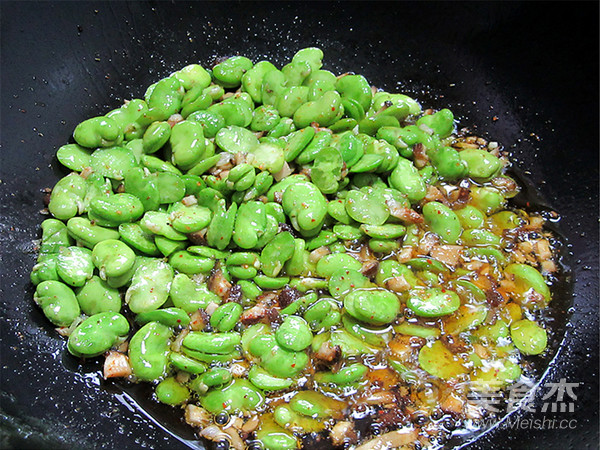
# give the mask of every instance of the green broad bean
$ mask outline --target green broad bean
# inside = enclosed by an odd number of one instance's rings
[[[352,225],[336,224],[333,228],[333,232],[339,239],[352,241],[360,239],[364,234],[361,228]]]
[[[346,211],[353,220],[370,225],[383,225],[389,217],[390,212],[385,199],[380,190],[371,188],[362,188],[359,190],[353,190],[348,192],[345,202]]]
[[[238,280],[237,283],[240,286],[243,296],[252,301],[256,299],[260,294],[261,296],[262,291],[256,284],[250,281],[244,280]]]
[[[211,82],[211,74],[198,64],[190,64],[171,75],[176,78],[177,78],[185,90],[189,90],[196,87],[207,88]]]
[[[420,325],[407,322],[402,322],[402,323],[393,327],[395,332],[402,334],[412,336],[416,336],[427,339],[430,338],[439,338],[441,334],[440,329],[435,327],[425,326]]]
[[[290,162],[297,158],[300,154],[307,146],[311,142],[315,135],[315,131],[313,127],[306,127],[291,133],[286,142],[284,149],[284,157],[286,162]]]
[[[467,164],[456,150],[450,147],[441,146],[438,148],[427,149],[427,154],[440,177],[452,181],[463,177],[468,174],[469,169]]]
[[[195,360],[179,353],[171,352],[169,354],[169,362],[175,369],[186,372],[192,374],[199,374],[204,373],[207,369],[207,365],[201,362]]]
[[[364,376],[368,370],[366,366],[360,363],[355,363],[347,366],[334,373],[332,372],[317,372],[315,375],[315,380],[319,383],[331,383],[337,385],[348,385],[360,381]]]
[[[344,253],[332,253],[321,258],[317,264],[316,269],[318,276],[325,278],[329,278],[336,272],[340,270],[346,270],[361,271],[362,264],[356,258]]]
[[[291,315],[285,318],[283,322],[275,333],[275,338],[279,346],[287,350],[298,351],[304,350],[306,348],[311,344],[313,336],[308,323],[303,318]]]
[[[332,134],[327,131],[318,131],[311,140],[308,144],[300,153],[295,160],[298,164],[307,164],[313,161],[318,153],[324,148],[328,147],[332,140]]]
[[[335,298],[339,299],[344,297],[349,292],[355,289],[367,288],[372,285],[367,277],[364,276],[360,271],[348,269],[341,269],[332,274],[327,284],[330,294]]]
[[[296,110],[293,116],[294,122],[297,128],[303,128],[308,126],[314,122],[323,127],[327,127],[340,118],[343,113],[343,107],[341,103],[341,98],[339,93],[335,91],[327,91],[318,99],[305,103]]]
[[[233,352],[241,342],[241,338],[240,334],[233,332],[214,333],[194,332],[190,332],[183,340],[183,345],[192,350],[215,354],[227,354]]]
[[[188,314],[182,309],[174,307],[159,309],[138,314],[135,319],[136,322],[143,325],[150,322],[158,322],[171,328],[180,327],[186,327],[190,321]]]
[[[401,244],[398,241],[389,239],[370,239],[368,243],[369,248],[374,252],[379,253],[389,254],[399,249]]]
[[[138,166],[138,163],[132,150],[127,147],[113,147],[98,149],[92,153],[90,160],[90,166],[96,174],[119,181],[124,179],[124,174],[130,169]]]
[[[294,254],[295,249],[293,236],[288,232],[284,232],[274,237],[262,250],[260,258],[262,272],[269,277],[277,277],[282,270],[285,264]]]
[[[119,291],[108,285],[106,281],[97,276],[92,276],[82,287],[77,290],[76,295],[78,303],[83,313],[90,316],[103,312],[120,312],[122,303]]]
[[[266,73],[277,69],[273,64],[267,61],[260,61],[242,75],[241,82],[243,91],[247,92],[252,98],[255,103],[264,103],[262,97],[262,85],[263,79]]]
[[[257,247],[259,239],[266,228],[267,220],[266,210],[262,202],[252,201],[240,205],[236,214],[233,232],[233,241],[240,247],[244,249],[251,249]]]
[[[419,352],[418,359],[421,368],[433,376],[443,379],[450,379],[458,376],[468,371],[461,363],[460,358],[449,351],[439,339],[431,343],[426,344]]]
[[[398,163],[390,175],[389,180],[390,186],[405,194],[411,203],[416,203],[423,199],[427,192],[426,186],[418,171],[412,163],[411,161],[404,158],[399,158]]]
[[[246,94],[235,94],[237,95],[225,99],[219,103],[214,104],[207,109],[208,111],[220,114],[224,118],[226,125],[231,126],[246,127],[251,123],[254,106],[251,101],[247,101],[238,95],[248,95]]]
[[[128,352],[133,375],[139,380],[152,381],[162,378],[167,372],[169,357],[169,346],[172,335],[170,328],[157,322],[150,322],[137,331],[131,339]]]
[[[215,265],[215,260],[201,256],[195,255],[185,250],[181,250],[173,253],[169,257],[168,262],[171,267],[180,273],[191,275],[201,273],[208,273]]]
[[[133,266],[136,258],[134,251],[121,241],[117,240],[105,240],[95,245],[91,255],[91,259],[94,265],[99,271],[101,278],[105,280],[109,277],[118,277],[123,275],[129,271]]]
[[[234,154],[240,152],[248,153],[253,149],[259,145],[259,142],[255,135],[250,131],[244,128],[232,125],[221,129],[215,136],[215,143],[222,149],[227,152]]]
[[[277,99],[274,105],[280,116],[285,117],[293,117],[295,112],[303,105],[307,102],[309,93],[309,88],[305,86],[300,86],[296,85],[287,88],[283,90]]]
[[[507,359],[489,361],[487,365],[483,367],[477,367],[470,375],[470,382],[474,390],[478,390],[486,392],[497,390],[516,381],[520,377],[522,372],[520,367],[513,362]]]
[[[172,127],[170,138],[171,154],[171,162],[177,167],[183,170],[188,170],[202,160],[205,150],[205,143],[202,125],[197,122],[191,121],[182,121]]]
[[[159,308],[166,302],[173,279],[173,269],[168,264],[161,260],[152,259],[141,264],[135,271],[131,280],[131,285],[127,290],[125,296],[125,300],[132,312],[136,314],[152,311]]]
[[[470,305],[466,304],[459,307],[453,316],[444,321],[444,331],[448,334],[457,334],[470,329],[475,328],[484,322],[488,314],[489,310],[486,306],[480,305]]]
[[[186,235],[175,230],[172,226],[168,213],[159,211],[147,211],[141,219],[139,223],[142,229],[147,232],[165,237],[172,240],[179,241],[183,241],[187,240]]]
[[[252,63],[248,58],[240,56],[234,56],[218,64],[213,68],[212,73],[213,78],[221,85],[225,88],[237,88],[241,84],[243,75],[253,67]]]
[[[118,230],[121,240],[131,247],[138,251],[150,256],[158,256],[160,253],[151,234],[145,232],[138,223],[124,223],[119,226]]]
[[[152,116],[154,120],[165,120],[180,110],[184,94],[181,83],[177,78],[171,77],[160,80],[153,88],[146,96],[146,102],[149,108],[148,114]]]
[[[210,106],[213,100],[206,88],[198,85],[186,92],[182,100],[182,108],[180,114],[186,119],[188,119],[190,115],[196,112],[204,110]]]
[[[341,314],[337,304],[334,300],[323,298],[311,305],[304,313],[304,319],[309,323],[311,328],[315,331],[325,329],[329,329],[334,326],[339,324],[341,320]]]
[[[468,229],[463,232],[460,239],[464,245],[473,246],[492,246],[496,247],[500,246],[501,238],[495,234],[487,230],[483,229]]]
[[[409,291],[407,305],[416,315],[424,317],[437,317],[450,314],[457,310],[460,305],[460,298],[455,292],[441,288],[422,289],[418,288]]]
[[[185,274],[181,273],[174,276],[169,292],[169,297],[175,307],[181,308],[188,313],[192,313],[196,311],[200,308],[206,308],[211,302],[218,304],[221,302],[220,298],[208,289],[205,283],[197,284]]]
[[[280,289],[290,282],[290,277],[269,277],[265,275],[257,275],[254,279],[254,281],[260,288],[268,290],[275,290]]]
[[[232,380],[232,375],[230,371],[224,368],[211,368],[201,375],[194,380],[191,387],[196,391],[203,393],[207,391],[209,387],[221,386],[228,383]]]
[[[325,147],[318,152],[314,160],[313,166],[311,170],[311,181],[320,189],[323,194],[331,194],[337,192],[339,188],[342,175],[343,162],[341,154],[334,147]]]
[[[277,391],[287,389],[293,384],[293,380],[290,378],[281,378],[272,376],[266,371],[258,366],[252,366],[248,373],[248,378],[251,383],[258,388],[264,391]]]
[[[95,117],[81,122],[75,129],[73,133],[73,137],[80,146],[88,148],[109,147],[120,144],[123,140],[123,132],[116,121],[108,117]]]
[[[547,334],[546,330],[531,320],[524,319],[512,323],[510,327],[510,335],[516,347],[523,353],[527,355],[537,355],[543,352],[547,345]]]
[[[265,415],[258,428],[256,431],[256,437],[261,444],[268,450],[293,450],[299,447],[298,441],[291,432],[286,431],[286,429],[274,422],[272,415]]]
[[[454,212],[458,218],[461,225],[465,230],[482,228],[484,225],[486,217],[485,214],[478,209],[471,205],[466,205],[460,209],[454,210]]]
[[[295,229],[305,236],[313,236],[319,232],[324,222],[327,212],[327,200],[316,186],[312,183],[305,181],[301,181],[292,184],[285,189],[282,196],[282,205],[285,212]]]
[[[285,117],[283,117],[274,128],[267,133],[267,137],[274,138],[281,138],[286,136],[296,130],[293,119]]]
[[[499,173],[502,167],[502,163],[500,159],[485,150],[477,149],[467,149],[460,152],[459,155],[460,159],[465,162],[468,169],[468,175],[476,181],[481,182],[488,181]]]
[[[364,224],[359,227],[364,233],[373,238],[378,239],[395,239],[404,236],[406,232],[406,227],[398,224],[372,225]]]
[[[335,232],[326,230],[321,230],[316,236],[306,241],[306,250],[311,251],[317,249],[317,248],[330,245],[338,241],[338,237]]]
[[[67,247],[72,245],[73,241],[70,235],[69,235],[67,226],[61,221],[56,219],[46,219],[41,223],[42,236],[39,248],[39,256],[48,254],[57,253],[61,247]]]
[[[456,214],[451,209],[439,202],[432,201],[426,204],[423,208],[423,215],[426,223],[434,233],[435,233],[445,242],[452,244],[456,243],[462,232],[462,227]]]
[[[306,353],[287,350],[278,345],[274,336],[270,334],[266,334],[258,336],[249,343],[248,350],[250,354],[260,359],[260,365],[271,375],[282,378],[293,378],[303,371],[308,362],[308,356]]]
[[[145,131],[142,139],[143,153],[150,154],[154,153],[160,149],[168,142],[171,135],[171,125],[167,122],[156,121],[152,123]]]
[[[219,332],[227,332],[233,330],[237,323],[243,311],[243,307],[239,304],[234,302],[228,302],[218,307],[211,316],[210,323],[213,328]]]
[[[132,222],[141,217],[144,212],[144,206],[140,200],[134,195],[126,193],[118,193],[105,198],[99,197],[94,198],[90,203],[90,212],[96,217],[114,224],[120,225],[121,223]]]
[[[142,204],[144,210],[157,210],[160,204],[160,198],[159,189],[157,185],[157,178],[155,175],[147,174],[144,169],[137,167],[128,170],[124,176],[124,184],[125,192],[134,196],[137,197]]]
[[[70,335],[67,344],[68,351],[73,355],[79,357],[90,358],[101,355],[125,339],[129,331],[129,324],[126,318],[117,312],[101,312],[91,316],[76,327]]]
[[[110,239],[119,239],[120,235],[118,231],[92,224],[88,219],[81,217],[73,217],[67,221],[67,229],[70,236],[87,247],[92,248],[100,242]]]
[[[94,268],[92,252],[88,249],[83,247],[72,247],[61,247],[58,252],[56,258],[56,272],[62,281],[71,286],[76,287],[81,287],[92,277]]]
[[[385,290],[375,289],[356,289],[345,296],[344,301],[344,308],[350,315],[360,321],[373,325],[384,325],[393,321],[400,312],[400,303],[398,297],[393,293]]]
[[[469,202],[471,205],[488,215],[490,215],[499,210],[505,204],[505,199],[501,192],[494,188],[488,187],[483,187],[471,186],[471,196]]]
[[[58,253],[47,253],[39,255],[37,263],[33,267],[30,276],[30,281],[36,286],[43,281],[50,281],[48,280],[61,281],[56,269]]]
[[[242,379],[235,379],[227,386],[219,390],[211,390],[205,395],[200,397],[200,402],[203,408],[213,414],[217,414],[222,411],[234,412],[241,411],[250,411],[255,410],[261,406],[264,402],[264,396],[261,391],[252,385],[249,381]]]
[[[442,138],[449,136],[452,132],[454,128],[454,114],[448,109],[443,109],[431,115],[426,115],[417,120],[417,125],[421,128],[426,127]]]
[[[154,235],[154,242],[156,246],[159,251],[163,256],[167,257],[175,252],[180,251],[185,249],[187,244],[185,241],[177,240],[179,241],[172,240],[160,235]]]
[[[524,305],[531,307],[541,307],[545,306],[549,303],[551,298],[549,288],[540,272],[533,267],[525,264],[514,263],[509,265],[505,269],[505,273],[509,278],[513,280],[516,286],[516,291],[519,296],[518,300]],[[532,290],[541,297],[541,302],[536,302],[535,296],[528,295]]]
[[[69,327],[80,314],[80,308],[75,294],[70,287],[59,281],[49,280],[43,281],[37,285],[34,295],[34,300],[41,308],[48,320],[58,327]]]
[[[306,274],[308,270],[308,262],[309,254],[306,248],[306,242],[302,239],[294,239],[294,248],[292,256],[285,264],[284,271],[287,275],[292,276],[297,276]]]
[[[205,138],[211,139],[215,137],[219,131],[225,127],[226,125],[225,119],[219,113],[202,110],[191,113],[185,120],[199,123],[203,129],[203,134]]]
[[[90,166],[90,160],[92,151],[77,144],[66,144],[59,148],[56,155],[61,164],[69,169],[79,172]]]
[[[181,384],[173,377],[168,377],[162,381],[156,386],[155,391],[156,398],[159,402],[173,406],[185,403],[189,399],[190,395],[189,389],[185,386]]]
[[[76,173],[71,173],[57,182],[52,191],[48,207],[49,212],[57,219],[63,220],[67,220],[78,214],[87,190],[87,185],[84,179]]]

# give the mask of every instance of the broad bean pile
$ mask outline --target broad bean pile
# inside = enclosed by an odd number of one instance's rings
[[[453,430],[448,421],[477,421],[487,413],[471,399],[470,394],[500,391],[527,374],[528,356],[541,354],[547,347],[547,333],[539,315],[552,299],[547,280],[556,270],[551,236],[543,229],[543,218],[507,205],[519,187],[505,172],[509,162],[501,146],[457,129],[452,111],[424,109],[410,96],[376,89],[361,75],[347,73],[338,76],[322,68],[322,50],[306,47],[280,69],[266,60],[255,63],[243,56],[229,57],[208,70],[194,63],[151,85],[142,99],[134,99],[100,117],[85,120],[74,129],[74,142],[58,148],[57,159],[71,172],[53,186],[47,207],[52,217],[43,221],[38,260],[31,274],[37,305],[67,339],[67,351],[79,358],[105,357],[104,376],[153,383],[156,401],[184,409],[186,421],[204,438],[236,448],[294,449],[315,438],[321,447],[420,448],[442,442]]]

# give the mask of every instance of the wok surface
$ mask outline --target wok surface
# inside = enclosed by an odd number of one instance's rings
[[[568,243],[564,256],[571,269],[573,295],[566,292],[554,299],[554,315],[558,330],[553,343],[556,355],[545,376],[544,384],[565,379],[579,384],[575,409],[567,418],[577,420],[575,429],[516,430],[501,425],[470,446],[474,448],[571,448],[598,447],[598,3],[317,3],[49,2],[1,2],[2,66],[0,222],[2,257],[0,420],[0,448],[188,448],[141,414],[119,390],[98,378],[99,362],[82,366],[64,350],[65,344],[34,305],[28,276],[35,259],[33,240],[38,238],[43,188],[52,186],[63,173],[54,155],[80,121],[118,107],[124,99],[142,96],[147,85],[194,61],[209,67],[216,57],[238,54],[283,64],[300,48],[316,45],[325,51],[324,67],[337,73],[356,71],[379,87],[414,94],[425,106],[452,108],[462,125],[511,149],[518,168],[530,171],[528,177],[541,193],[540,208],[548,204],[562,216],[558,224]],[[522,418],[567,417],[539,413],[517,412]]]

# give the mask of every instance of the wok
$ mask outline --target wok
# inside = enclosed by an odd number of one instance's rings
[[[63,173],[54,155],[80,121],[119,106],[124,99],[142,96],[146,86],[193,61],[209,67],[216,57],[243,53],[256,61],[265,57],[282,66],[297,49],[316,44],[325,51],[325,68],[336,72],[357,71],[378,87],[415,94],[427,107],[451,107],[463,124],[480,135],[497,140],[513,151],[517,167],[540,193],[523,196],[540,210],[554,209],[562,216],[556,225],[565,242],[562,252],[566,271],[550,315],[556,325],[542,385],[566,380],[577,384],[574,413],[541,413],[539,395],[535,414],[519,410],[515,415],[525,419],[560,418],[576,419],[574,429],[514,429],[502,424],[469,444],[473,448],[597,448],[598,439],[598,3],[317,3],[49,2],[2,2],[2,124],[0,221],[2,250],[2,341],[0,399],[0,448],[185,448],[189,432],[176,420],[168,421],[172,435],[133,406],[129,395],[98,378],[99,362],[82,365],[64,352],[64,343],[34,305],[28,275],[35,258],[33,239],[37,239],[44,187],[52,186]]]

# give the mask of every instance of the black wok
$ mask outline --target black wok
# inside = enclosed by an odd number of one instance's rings
[[[567,270],[553,304],[552,317],[556,324],[549,364],[541,385],[564,380],[578,384],[574,413],[541,413],[539,396],[536,413],[518,412],[512,417],[573,419],[573,428],[514,429],[502,424],[470,445],[474,448],[598,448],[598,3],[323,3],[41,2],[2,2],[2,125],[0,217],[2,264],[0,419],[0,448],[186,448],[184,444],[143,415],[118,388],[97,378],[98,362],[83,365],[64,353],[64,344],[34,305],[28,275],[35,258],[33,239],[38,238],[39,212],[43,207],[41,188],[52,186],[63,173],[53,154],[80,121],[119,106],[124,99],[142,96],[147,85],[192,61],[210,65],[216,57],[237,54],[270,59],[281,65],[298,49],[315,44],[325,51],[325,67],[335,72],[356,71],[380,87],[414,93],[426,106],[449,107],[461,117],[460,123],[513,149],[518,168],[531,172],[526,176],[542,197],[527,197],[537,208],[558,210],[562,219],[556,224],[565,239],[563,254]],[[173,419],[171,426],[185,437],[185,428]]]

